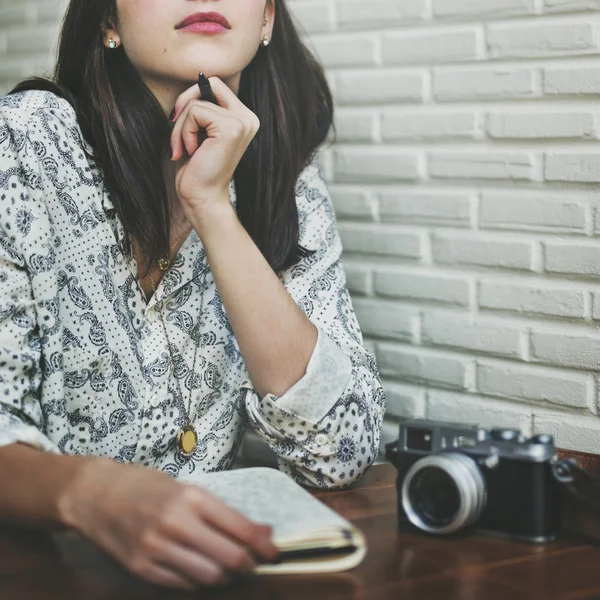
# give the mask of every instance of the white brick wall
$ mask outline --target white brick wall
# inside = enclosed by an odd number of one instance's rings
[[[600,453],[599,383],[600,377],[600,4],[598,0],[288,0],[308,41],[323,62],[337,102],[338,143],[322,152],[323,166],[337,211],[349,284],[368,345],[377,354],[389,403],[383,441],[395,439],[397,419],[416,416],[522,427],[526,433],[553,432],[561,446]],[[44,64],[65,0],[0,0],[0,93]],[[244,443],[244,456],[265,456],[262,444],[250,435]]]
[[[600,0],[473,0],[387,1],[321,0],[321,21],[307,0],[290,0],[310,42],[325,65],[337,99],[338,142],[324,153],[323,164],[337,211],[344,246],[349,285],[365,336],[377,355],[389,401],[384,440],[394,439],[397,419],[418,416],[522,427],[526,433],[549,431],[565,447],[600,453],[599,385],[600,381],[600,132]]]

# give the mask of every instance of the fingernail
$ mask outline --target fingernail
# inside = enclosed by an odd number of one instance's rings
[[[169,116],[169,120],[172,121],[173,121],[174,115],[175,117],[176,110],[177,109],[173,108]]]

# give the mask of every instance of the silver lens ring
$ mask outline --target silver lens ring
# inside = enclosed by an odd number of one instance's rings
[[[486,486],[480,471],[473,460],[463,454],[455,452],[430,455],[415,462],[409,470],[403,482],[401,495],[403,508],[410,522],[421,530],[437,534],[450,534],[474,522],[480,515],[485,505],[486,499]],[[416,477],[425,469],[436,468],[445,472],[453,481],[458,491],[459,499],[459,507],[451,522],[444,526],[436,527],[426,523],[412,505],[410,499],[410,488]]]

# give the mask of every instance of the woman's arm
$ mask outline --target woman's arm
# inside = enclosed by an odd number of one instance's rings
[[[278,278],[230,210],[205,212],[203,221],[194,223],[204,244],[218,291],[235,334],[251,380],[246,404],[251,424],[279,456],[279,466],[301,483],[323,487],[344,487],[359,479],[378,454],[385,400],[374,356],[364,348],[360,329],[354,313],[341,260],[342,247],[329,194],[314,158],[300,177],[302,231],[301,244],[316,250],[314,255],[304,259]]]
[[[216,203],[216,209],[212,215],[207,209],[201,222],[193,223],[203,243],[214,280],[252,382],[260,397],[269,394],[282,395],[303,376],[317,340],[317,329],[300,309],[286,290],[240,222],[230,204],[226,210],[221,209],[223,203]]]
[[[67,525],[65,516],[61,509],[61,500],[65,491],[71,487],[79,472],[90,463],[100,459],[89,457],[72,457],[40,452],[29,446],[18,443],[0,447],[0,520],[7,523],[31,525],[51,529],[61,529]]]

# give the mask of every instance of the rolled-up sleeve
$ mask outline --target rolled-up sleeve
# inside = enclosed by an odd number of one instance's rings
[[[27,131],[18,131],[18,141],[5,123],[0,110],[0,337],[0,447],[19,442],[44,450],[58,452],[57,448],[43,432],[43,415],[39,396],[41,381],[41,352],[33,293],[22,250],[26,241],[24,233],[35,234],[35,209],[43,193],[38,160],[25,142]],[[16,208],[10,200],[16,196],[23,199],[22,206]]]
[[[374,461],[378,454],[385,403],[385,398],[374,356],[365,347],[346,284],[346,277],[341,259],[342,247],[332,203],[314,155],[299,179],[296,191],[299,209],[300,245],[314,252],[283,273],[281,279],[288,292],[318,330],[318,338],[304,376],[280,397],[268,393],[261,399],[254,389],[247,390],[246,407],[251,425],[278,455],[279,468],[301,484],[325,488],[343,488],[357,481]]]

